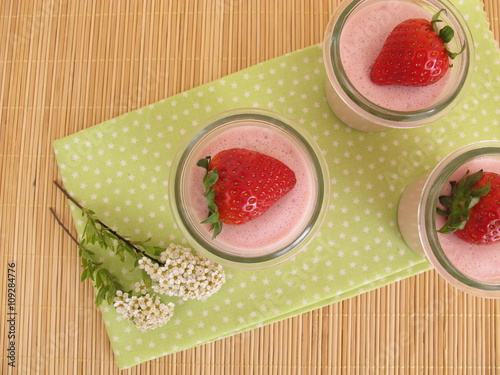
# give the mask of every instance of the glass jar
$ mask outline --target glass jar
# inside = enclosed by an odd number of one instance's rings
[[[241,269],[266,267],[277,264],[291,257],[304,247],[314,235],[321,224],[328,206],[329,190],[328,168],[322,153],[318,146],[305,130],[280,114],[271,111],[253,108],[242,108],[221,113],[204,122],[199,131],[187,138],[186,143],[181,145],[172,166],[172,170],[169,182],[169,198],[174,218],[183,235],[194,249],[221,264]],[[219,151],[235,147],[246,148],[272,156],[283,162],[296,173],[297,183],[291,191],[280,199],[263,215],[242,225],[223,225],[222,231],[214,240],[210,224],[201,224],[208,212],[205,200],[202,179],[205,171],[196,165],[199,160],[209,155],[213,157]]]
[[[459,239],[453,234],[442,234],[437,232],[441,225],[437,220],[444,220],[436,215],[439,198],[449,186],[450,180],[458,180],[472,167],[471,174],[486,166],[493,166],[491,171],[500,174],[500,141],[481,141],[459,148],[444,158],[429,175],[425,175],[415,180],[406,188],[401,197],[398,209],[398,222],[401,234],[409,246],[418,253],[428,258],[434,268],[449,282],[463,291],[482,297],[500,298],[500,266],[495,272],[495,276],[490,274],[483,276],[480,271],[481,267],[488,268],[496,263],[500,264],[500,242],[490,245],[470,245]],[[450,238],[442,236],[452,236],[450,243]]]
[[[378,131],[390,128],[409,128],[422,126],[441,118],[457,105],[469,86],[473,70],[474,52],[474,45],[471,34],[463,17],[449,0],[346,0],[339,6],[331,17],[325,32],[323,54],[327,77],[325,84],[326,98],[332,110],[339,119],[348,126],[361,131]],[[363,75],[365,88],[361,90],[361,81],[357,81],[358,88],[353,82],[353,76],[346,73],[348,66],[344,66],[341,50],[341,41],[346,26],[360,11],[368,12],[366,16],[371,18],[376,12],[379,20],[375,22],[392,22],[394,27],[408,17],[403,11],[401,17],[392,12],[392,8],[409,4],[422,8],[430,17],[444,9],[440,16],[443,22],[438,25],[449,25],[455,30],[455,37],[446,45],[450,51],[459,52],[465,44],[465,50],[455,58],[446,76],[442,78],[447,80],[431,103],[422,104],[424,108],[391,109],[386,105],[376,104],[379,98],[389,96],[378,92],[379,88],[369,81],[369,66],[364,72],[354,73]],[[370,40],[369,46],[377,47],[364,64],[372,64],[379,52],[388,34],[375,37],[381,28],[373,25],[364,24],[355,35],[360,38],[373,38],[378,40]],[[406,87],[398,86],[395,90],[434,90],[431,86],[437,87],[438,83],[425,87]],[[413,101],[413,94],[408,92],[408,104]],[[384,86],[383,90],[393,90],[396,86]],[[385,13],[374,10],[381,7],[386,7]],[[353,47],[357,41],[345,42]],[[372,6],[374,11],[367,11],[367,8]],[[368,95],[369,90],[378,90]],[[422,98],[428,96],[422,91]],[[398,99],[404,95],[394,95]],[[365,61],[359,58],[355,61]]]

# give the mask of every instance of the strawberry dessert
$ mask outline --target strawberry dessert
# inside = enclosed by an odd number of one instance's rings
[[[441,193],[436,221],[438,232],[438,237],[444,252],[450,261],[461,271],[470,277],[480,280],[500,281],[500,160],[485,158],[479,158],[471,161],[462,166],[451,176],[450,184],[446,185]]]
[[[229,254],[248,257],[264,256],[288,245],[301,235],[311,219],[318,195],[318,181],[306,151],[288,138],[271,129],[256,125],[249,121],[234,127],[230,127],[214,137],[201,149],[196,151],[198,163],[187,177],[186,184],[190,190],[185,203],[200,227],[207,242]]]
[[[374,3],[361,9],[350,17],[342,32],[340,42],[340,54],[347,77],[362,95],[379,106],[398,111],[410,111],[419,110],[433,105],[445,89],[449,80],[448,72],[453,58],[461,51],[449,52],[446,45],[454,37],[454,30],[449,26],[441,26],[441,10],[433,16],[421,7],[411,2],[387,1]]]

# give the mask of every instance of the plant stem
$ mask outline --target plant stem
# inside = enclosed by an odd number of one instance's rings
[[[144,251],[140,249],[130,241],[119,234],[104,223],[98,219],[95,219],[95,221],[108,231],[114,235],[120,240],[124,242],[134,249],[135,251],[148,258],[156,263],[161,263],[156,259],[152,257]],[[85,208],[74,198],[70,195],[58,181],[54,181],[54,183],[59,190],[73,203],[80,209],[85,212],[86,212]]]
[[[57,222],[62,228],[70,237],[77,245],[79,245],[79,241],[75,238],[69,230],[62,222],[57,215],[52,207],[51,206],[50,211]]]

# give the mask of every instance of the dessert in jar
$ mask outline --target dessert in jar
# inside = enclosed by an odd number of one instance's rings
[[[469,84],[473,67],[474,49],[471,35],[463,18],[450,1],[444,0],[424,0],[420,1],[404,0],[353,0],[343,2],[332,16],[325,33],[323,55],[327,76],[325,87],[326,98],[332,110],[341,121],[352,128],[363,131],[377,131],[389,128],[407,128],[425,125],[445,115],[459,102]],[[439,80],[420,86],[400,81],[382,82],[375,77],[372,70],[378,58],[387,49],[384,45],[395,28],[404,21],[423,19],[440,30],[448,27],[454,30],[453,38],[444,44],[444,48],[453,53],[459,53],[453,60],[446,58],[454,67],[447,69]],[[419,69],[420,60],[416,61],[406,56],[412,53],[415,57],[421,49],[426,53],[430,46],[425,44],[420,48],[420,43],[414,48],[400,38],[395,49],[394,65],[398,64],[397,55],[402,54],[403,66],[410,60],[412,69]],[[424,77],[427,73],[423,69],[417,73]],[[434,15],[439,18],[439,22],[433,22]],[[407,36],[412,39],[413,34]]]
[[[328,198],[328,169],[321,151],[316,144],[302,128],[281,115],[270,111],[257,109],[237,109],[220,114],[206,121],[202,130],[190,139],[186,145],[182,145],[174,163],[170,183],[170,201],[176,222],[183,234],[194,248],[222,264],[239,268],[255,268],[273,265],[288,259],[304,247],[317,230],[326,211]],[[232,150],[242,150],[270,157],[283,164],[292,171],[295,179],[292,189],[278,199],[269,209],[259,216],[242,224],[222,223],[222,230],[215,232],[213,222],[205,222],[211,214],[207,201],[206,187],[203,181],[208,169],[198,166],[200,160],[208,160],[213,164],[224,152]],[[252,192],[259,181],[248,181],[249,176],[241,176],[241,180],[235,180],[235,184],[253,183]],[[250,199],[248,205],[254,202]]]
[[[435,269],[448,281],[466,292],[485,297],[500,298],[500,197],[500,141],[482,141],[465,146],[456,150],[443,159],[430,174],[421,177],[410,183],[403,193],[398,208],[398,222],[401,234],[409,246],[418,253],[427,257]]]

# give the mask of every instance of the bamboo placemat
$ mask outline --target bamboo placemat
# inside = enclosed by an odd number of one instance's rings
[[[320,42],[329,17],[339,1],[272,0],[244,1],[87,1],[48,0],[37,2],[11,0],[0,3],[0,78],[1,106],[0,148],[1,165],[0,214],[1,288],[0,373],[27,374],[110,374],[118,372],[101,316],[93,304],[94,294],[90,283],[79,283],[80,268],[74,244],[53,220],[48,208],[54,207],[67,225],[72,225],[65,199],[51,185],[58,174],[51,144],[54,140],[127,112],[261,62]],[[209,344],[157,359],[122,372],[129,374],[185,373],[225,374],[229,373],[286,374],[431,373],[492,374],[500,372],[500,302],[468,296],[447,285],[433,270],[362,295],[292,318]],[[16,368],[8,367],[8,265],[14,261],[16,274]],[[483,0],[494,36],[499,41],[500,11],[497,0]]]

